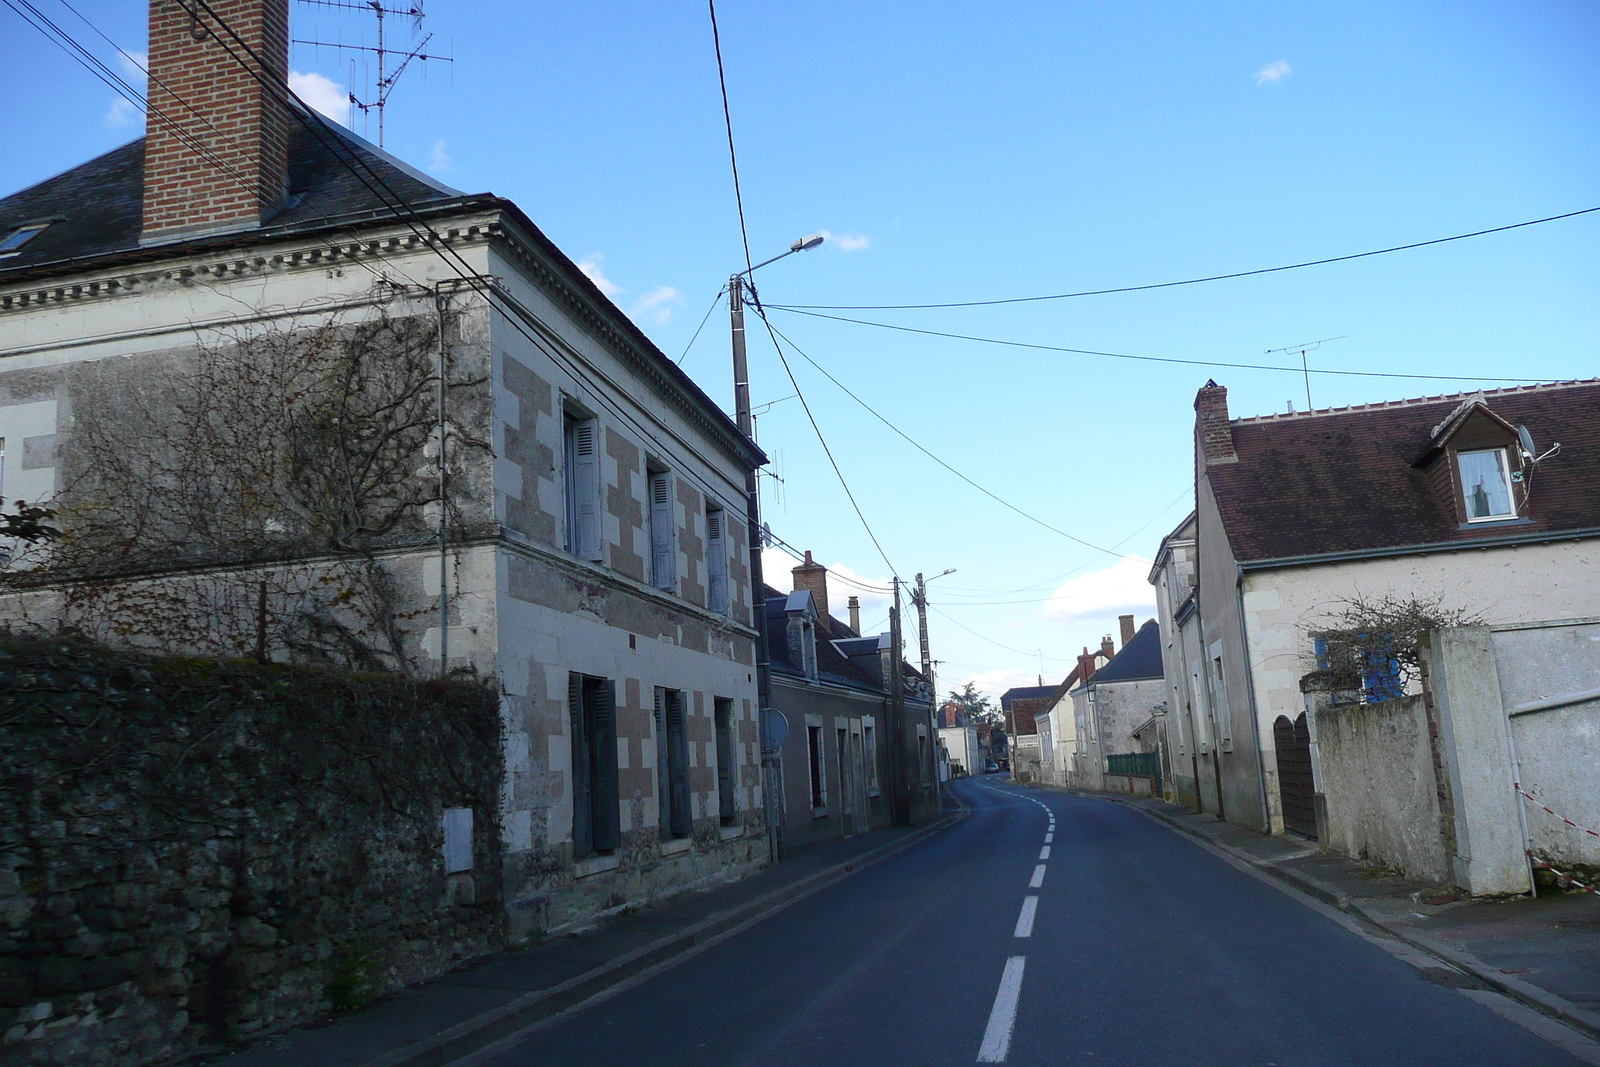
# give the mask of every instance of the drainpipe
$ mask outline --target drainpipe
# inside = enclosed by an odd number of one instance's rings
[[[1244,570],[1236,565],[1236,598],[1250,712],[1252,740],[1258,776],[1258,787],[1264,832],[1271,835],[1271,828],[1262,750],[1259,717],[1243,598],[1243,588]]]

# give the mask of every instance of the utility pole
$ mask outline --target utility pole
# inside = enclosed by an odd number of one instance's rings
[[[918,572],[915,577],[916,586],[913,596],[913,602],[917,609],[919,618],[919,630],[921,669],[924,676],[932,684],[931,664],[927,620],[926,588],[922,573]]]
[[[753,469],[746,474],[747,514],[747,533],[755,646],[758,721],[763,779],[763,812],[766,825],[770,863],[777,863],[783,854],[778,791],[781,787],[780,754],[770,736],[771,694],[769,648],[766,629],[759,488],[758,473]],[[736,273],[729,280],[729,291],[736,419],[739,430],[751,439],[753,427],[750,398],[742,276]]]
[[[892,579],[893,591],[893,604],[890,617],[890,689],[892,738],[891,755],[893,759],[890,776],[895,788],[891,810],[892,820],[895,825],[906,826],[911,824],[910,781],[908,770],[904,682],[902,666],[902,636],[900,587],[901,581],[897,576]]]

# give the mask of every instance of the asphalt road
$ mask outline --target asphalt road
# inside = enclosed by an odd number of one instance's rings
[[[1583,1062],[1513,1020],[1518,1012],[1490,993],[1452,988],[1448,972],[1424,966],[1202,847],[1121,804],[1017,788],[994,777],[957,783],[974,812],[955,827],[857,874],[631,988],[542,1024],[510,1049],[473,1057],[474,1065],[615,1067],[939,1064],[1209,1065],[1554,1067]]]

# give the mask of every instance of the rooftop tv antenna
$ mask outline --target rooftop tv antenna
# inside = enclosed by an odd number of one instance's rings
[[[377,23],[377,47],[295,39],[292,43],[376,54],[377,76],[373,96],[364,102],[352,91],[348,94],[352,120],[356,109],[366,115],[376,110],[378,122],[378,146],[385,147],[385,113],[389,97],[411,60],[453,63],[453,57],[427,54],[424,50],[435,35],[428,33],[412,50],[404,52],[386,47],[385,19],[392,15],[412,18],[412,37],[421,33],[424,17],[423,0],[417,0],[408,7],[387,7],[379,0],[371,0],[361,3],[344,0],[298,0],[304,4],[329,8],[368,12],[375,15]],[[395,57],[400,57],[391,72],[388,64]],[[352,83],[354,65],[352,60]]]
[[[1297,352],[1302,356],[1302,366],[1305,383],[1307,406],[1308,411],[1313,410],[1309,380],[1309,372],[1307,360],[1307,352],[1319,349],[1323,344],[1342,339],[1346,339],[1349,335],[1340,335],[1335,337],[1291,345],[1276,349],[1267,350],[1266,354]]]

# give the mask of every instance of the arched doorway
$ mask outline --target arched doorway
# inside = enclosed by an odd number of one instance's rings
[[[1313,797],[1314,785],[1310,753],[1310,739],[1306,715],[1302,712],[1293,722],[1286,716],[1280,715],[1273,724],[1282,810],[1285,828],[1313,839],[1317,838],[1317,830]]]

